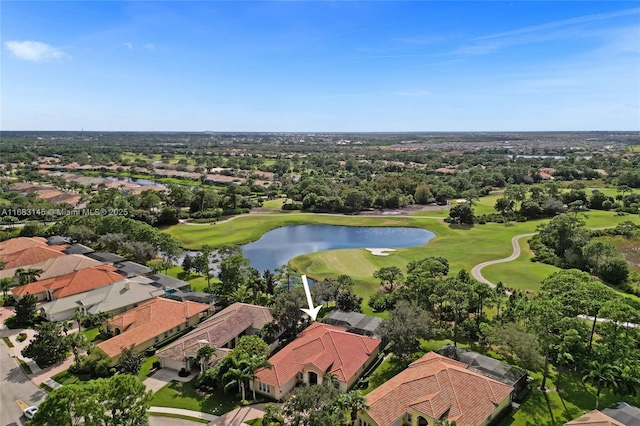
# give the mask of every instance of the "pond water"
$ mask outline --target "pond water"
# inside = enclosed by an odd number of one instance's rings
[[[268,269],[273,270],[299,255],[334,249],[351,248],[399,248],[423,245],[436,236],[433,232],[418,228],[396,227],[365,227],[318,225],[297,225],[278,228],[267,232],[257,241],[244,245],[242,249],[244,256],[250,260],[252,266],[262,272]]]
[[[145,179],[141,178],[137,178],[125,177],[121,176],[117,177],[111,176],[107,176],[106,179],[117,181],[123,181],[132,183],[136,183],[143,186],[154,185],[158,186],[165,187],[165,185],[154,180]]]

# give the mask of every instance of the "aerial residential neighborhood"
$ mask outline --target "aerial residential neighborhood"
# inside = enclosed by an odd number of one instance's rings
[[[640,426],[640,8],[637,1],[556,0],[552,1],[302,1],[51,0],[0,2],[0,426],[613,426]]]

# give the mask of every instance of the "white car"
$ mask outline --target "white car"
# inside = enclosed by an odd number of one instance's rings
[[[39,409],[35,406],[31,406],[27,408],[26,408],[23,413],[27,419],[32,419],[35,414],[38,410]]]

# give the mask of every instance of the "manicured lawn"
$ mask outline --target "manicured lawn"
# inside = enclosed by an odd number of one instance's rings
[[[154,362],[158,361],[158,356],[154,355],[150,357],[145,359],[138,374],[138,378],[142,381],[143,381],[150,376],[151,369]]]
[[[81,332],[86,338],[88,342],[93,342],[96,338],[100,332],[100,328],[101,327],[97,326],[92,328],[84,330]]]
[[[521,290],[531,290],[536,291],[540,286],[541,281],[553,273],[561,270],[560,268],[538,262],[531,262],[533,255],[527,242],[528,238],[521,238],[519,244],[522,251],[519,257],[513,261],[499,264],[491,265],[482,269],[482,275],[494,284],[501,280],[506,287]]]
[[[575,373],[571,374],[563,373],[560,392],[556,392],[556,376],[555,372],[547,381],[548,392],[544,393],[535,388],[540,386],[542,375],[538,373],[530,373],[535,380],[532,385],[533,391],[520,408],[501,422],[500,426],[513,425],[517,426],[550,425],[559,426],[595,408],[595,388],[584,383],[581,376]],[[613,405],[619,401],[619,396],[614,395],[610,390],[604,389],[601,394],[600,409]],[[625,401],[637,407],[640,403],[640,397],[625,397]]]
[[[172,381],[154,394],[150,404],[152,406],[171,407],[203,412],[216,415],[220,415],[230,411],[237,407],[239,403],[232,392],[226,395],[223,391],[219,390],[212,394],[205,394],[195,389],[191,382],[184,382]]]
[[[410,364],[410,360],[401,360],[392,356],[388,356],[383,362],[375,371],[373,371],[369,377],[369,384],[367,388],[362,390],[362,393],[366,395],[401,372]]]
[[[267,200],[263,202],[263,206],[264,208],[273,209],[281,209],[285,201],[286,201],[285,198],[279,198],[277,199],[271,200]]]
[[[202,291],[207,286],[207,282],[206,277],[198,274],[192,273],[187,277],[183,270],[181,266],[174,266],[168,270],[166,274],[172,277],[185,281],[189,283],[192,290],[197,291]],[[211,283],[219,282],[218,278],[211,277]]]
[[[77,384],[91,380],[90,375],[77,375],[72,373],[66,370],[52,377],[52,379],[59,383],[63,385]]]
[[[373,278],[373,271],[386,266],[397,266],[404,270],[408,262],[430,256],[443,256],[449,260],[452,275],[463,269],[469,270],[478,263],[506,257],[512,253],[510,239],[519,234],[535,232],[538,225],[549,222],[545,220],[518,223],[465,226],[449,225],[441,220],[425,217],[433,212],[424,212],[424,216],[384,217],[349,216],[295,213],[285,214],[278,213],[245,215],[229,221],[212,225],[193,226],[189,225],[176,225],[165,229],[187,248],[198,248],[202,245],[243,244],[257,239],[269,230],[282,226],[301,224],[324,224],[358,226],[404,226],[428,229],[436,234],[436,238],[424,245],[399,249],[388,256],[374,256],[364,249],[347,249],[318,252],[299,256],[291,260],[290,264],[299,271],[313,278],[322,279],[326,277],[335,278],[343,273],[351,276],[356,283],[355,292],[365,299],[364,313],[371,313],[366,303],[368,297],[378,289],[379,282]],[[540,281],[556,269],[551,266],[530,262],[531,252],[522,240],[524,252],[515,262],[487,267],[487,278],[494,282],[503,281],[510,287],[535,290],[539,285]],[[588,227],[600,227],[613,226],[627,220],[640,223],[637,215],[616,216],[614,212],[588,211],[585,218]],[[493,206],[495,195],[481,199],[477,206]]]

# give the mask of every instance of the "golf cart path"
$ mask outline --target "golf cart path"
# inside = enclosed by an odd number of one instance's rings
[[[509,256],[505,258],[483,262],[473,267],[471,271],[471,275],[477,280],[485,284],[486,284],[492,288],[496,288],[496,285],[488,280],[482,275],[481,270],[486,267],[492,265],[512,261],[518,258],[521,253],[521,249],[519,244],[519,240],[524,237],[530,237],[535,235],[538,233],[528,233],[514,236],[511,240],[511,242],[513,249],[513,253]]]

